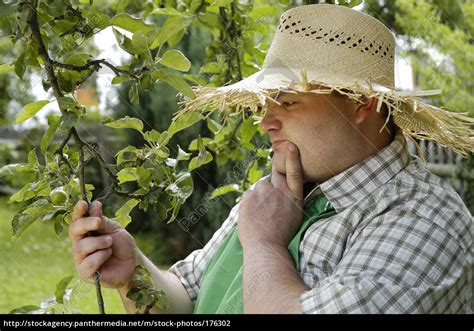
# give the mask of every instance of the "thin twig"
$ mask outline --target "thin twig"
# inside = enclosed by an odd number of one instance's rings
[[[82,199],[88,203],[89,205],[89,202],[87,198],[87,193],[85,185],[85,180],[84,153],[84,146],[80,146],[79,151],[79,167],[80,165],[79,172],[79,176],[80,186],[82,197]]]
[[[87,193],[85,185],[84,164],[85,166],[84,155],[84,145],[81,145],[79,151],[79,155],[80,169],[79,173],[80,187],[82,195],[83,200],[89,203],[87,197]],[[105,314],[105,310],[103,298],[101,290],[100,279],[100,275],[98,271],[95,271],[94,274],[95,288],[96,286],[97,301],[99,308],[100,314]]]
[[[98,271],[97,270],[94,274],[95,279],[95,283],[97,298],[97,300],[99,307],[100,314],[105,314],[104,300],[103,299],[100,283],[100,275]]]
[[[141,199],[145,198],[149,193],[159,190],[163,191],[163,188],[158,186],[159,185],[152,187],[147,193],[141,194],[130,193],[118,190],[118,186],[115,182],[114,189],[115,193],[118,195],[130,198]]]
[[[100,154],[91,146],[80,137],[76,129],[74,127],[70,129],[77,145],[80,146],[84,146],[89,149],[93,156],[96,160],[105,170],[107,175],[112,182],[116,182],[116,177],[114,173],[110,169],[108,164],[107,163]]]
[[[70,129],[67,136],[63,141],[62,141],[59,147],[55,150],[53,154],[58,154],[63,162],[64,163],[67,165],[71,173],[75,174],[75,171],[71,164],[69,163],[68,159],[64,156],[63,152],[64,148],[69,140],[70,140],[72,133]]]
[[[98,59],[94,60],[88,60],[86,64],[81,66],[70,64],[63,63],[56,61],[52,61],[52,64],[57,67],[68,70],[75,71],[93,70],[96,71],[101,68],[101,65],[104,65],[110,68],[115,74],[117,77],[121,74],[129,75],[135,78],[139,78],[136,75],[132,74],[127,70],[122,69],[118,68],[104,59]]]

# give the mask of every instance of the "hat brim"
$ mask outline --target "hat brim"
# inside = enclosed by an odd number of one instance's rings
[[[440,94],[442,90],[402,91],[389,87],[354,78],[320,70],[316,72],[286,68],[277,68],[273,67],[259,71],[244,79],[234,84],[218,87],[197,86],[192,89],[195,94],[195,99],[186,99],[182,102],[183,108],[176,116],[192,111],[200,111],[205,114],[209,115],[215,112],[223,113],[224,116],[233,115],[244,115],[248,110],[258,122],[265,113],[267,101],[273,98],[277,92],[284,91],[311,92],[325,94],[335,91],[357,100],[362,95],[378,98],[377,111],[380,111],[382,103],[386,103],[396,125],[401,128],[405,135],[412,138],[420,139],[435,140],[443,146],[446,146],[463,155],[474,151],[474,130],[469,127],[474,125],[474,120],[465,113],[452,112],[426,103],[419,97]],[[315,85],[323,88],[313,89]]]

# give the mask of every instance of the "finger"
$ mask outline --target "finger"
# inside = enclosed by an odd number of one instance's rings
[[[285,176],[279,172],[277,170],[275,166],[273,165],[272,164],[272,169],[271,182],[275,188],[276,187],[277,187],[283,190],[285,190],[287,185],[286,183]]]
[[[78,201],[80,202],[77,202],[73,210],[72,215],[72,220],[74,221],[84,216],[87,211],[88,205],[86,201],[82,200]]]
[[[92,216],[100,217],[104,221],[104,225],[103,229],[100,229],[98,233],[106,234],[114,231],[118,228],[123,228],[120,224],[115,221],[112,220],[107,218],[103,213],[102,207],[103,207],[102,203],[100,201],[96,200],[91,203],[89,210],[89,215]]]
[[[111,236],[105,235],[104,236],[92,237],[86,237],[78,241],[74,244],[72,249],[74,260],[76,264],[80,264],[87,256],[96,251],[109,248],[112,246],[113,240]]]
[[[303,197],[303,178],[301,162],[299,152],[297,146],[291,143],[288,146],[286,153],[285,168],[286,166],[286,181],[289,189],[293,194],[293,195],[298,201],[302,201]]]
[[[72,241],[74,242],[83,238],[87,236],[89,231],[94,231],[102,229],[104,226],[104,220],[99,217],[84,217],[78,219],[74,222],[69,225],[69,235]]]
[[[94,272],[96,272],[102,265],[112,254],[112,248],[100,250],[86,257],[78,266],[78,271],[82,279],[90,279]]]
[[[101,202],[96,200],[91,203],[89,210],[89,215],[92,216],[102,217],[103,216],[102,211],[102,204]]]

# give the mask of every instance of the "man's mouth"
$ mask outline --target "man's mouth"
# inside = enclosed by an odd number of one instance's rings
[[[286,141],[284,140],[278,140],[273,142],[272,143],[272,149],[274,149]]]

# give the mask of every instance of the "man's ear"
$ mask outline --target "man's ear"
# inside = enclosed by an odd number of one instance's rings
[[[371,113],[376,111],[378,100],[377,98],[373,97],[372,98],[362,97],[361,102],[356,105],[355,112],[356,112],[355,117],[356,124],[360,124],[364,122],[369,115]]]

